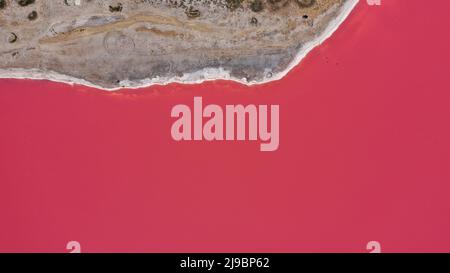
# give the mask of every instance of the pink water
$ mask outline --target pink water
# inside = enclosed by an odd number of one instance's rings
[[[416,0],[385,0],[380,7],[370,7],[362,0],[350,17],[328,41],[316,49],[282,80],[260,86],[248,87],[225,81],[210,82],[199,85],[173,85],[110,93],[79,86],[31,80],[0,80],[0,252],[64,252],[67,241],[79,241],[84,252],[106,251],[179,252],[189,251],[242,252],[298,252],[309,251],[366,252],[366,243],[372,240],[380,241],[384,252],[450,251],[450,81],[448,76],[450,69],[450,1],[439,0],[432,3]],[[177,104],[192,104],[193,96],[202,96],[205,104],[280,104],[280,149],[271,153],[261,153],[257,142],[174,142],[170,135],[170,109]]]

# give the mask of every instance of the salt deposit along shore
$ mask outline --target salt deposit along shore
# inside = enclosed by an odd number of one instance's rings
[[[359,0],[307,0],[285,1],[281,0],[219,1],[207,4],[202,0],[198,0],[188,7],[182,8],[170,6],[168,1],[147,1],[138,5],[133,1],[125,1],[119,5],[111,1],[102,1],[96,5],[83,1],[63,1],[47,3],[31,3],[23,8],[11,1],[0,13],[11,9],[18,10],[0,21],[0,35],[6,37],[3,42],[6,46],[0,50],[0,78],[42,79],[73,84],[79,84],[111,91],[126,88],[140,88],[157,84],[162,85],[176,82],[188,84],[220,79],[231,80],[250,85],[263,83],[280,79],[294,67],[315,47],[331,36],[356,6]],[[17,23],[17,18],[22,14],[30,22]],[[37,18],[29,19],[35,13]],[[47,10],[55,11],[48,15]]]

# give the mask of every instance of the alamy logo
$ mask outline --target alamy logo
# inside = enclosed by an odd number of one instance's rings
[[[176,119],[172,126],[171,131],[172,138],[176,141],[200,141],[204,140],[209,141],[246,141],[260,141],[260,151],[276,151],[279,146],[279,105],[258,105],[249,105],[245,106],[241,105],[226,105],[224,110],[220,105],[211,104],[203,107],[202,97],[194,97],[193,114],[189,105],[177,105],[172,108],[171,117]],[[270,129],[269,126],[269,118],[270,120]]]

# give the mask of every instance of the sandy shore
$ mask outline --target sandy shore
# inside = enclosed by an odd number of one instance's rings
[[[17,79],[48,80],[56,82],[60,82],[72,85],[82,85],[108,91],[115,91],[123,89],[136,89],[148,87],[154,85],[166,85],[171,83],[194,84],[199,84],[206,81],[221,80],[229,80],[241,83],[247,85],[256,85],[278,80],[282,79],[291,69],[298,65],[307,54],[317,46],[321,44],[326,40],[334,33],[350,14],[360,0],[350,0],[343,5],[341,14],[329,23],[325,31],[314,40],[304,45],[293,60],[286,69],[279,73],[273,74],[269,77],[265,77],[262,81],[249,81],[237,78],[231,76],[229,71],[219,68],[206,68],[193,73],[186,73],[180,77],[165,78],[159,77],[137,81],[120,81],[121,87],[115,88],[107,88],[97,85],[85,80],[72,77],[51,71],[43,71],[36,69],[0,69],[0,78]]]

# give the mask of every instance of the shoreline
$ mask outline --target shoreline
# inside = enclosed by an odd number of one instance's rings
[[[207,68],[191,73],[184,74],[182,77],[164,78],[158,77],[150,79],[149,78],[134,82],[128,81],[120,81],[121,87],[109,88],[97,85],[85,80],[69,76],[52,71],[42,71],[38,69],[0,69],[0,79],[16,79],[45,80],[72,85],[80,85],[105,91],[117,91],[127,89],[137,89],[146,88],[155,85],[163,86],[174,83],[183,84],[200,84],[208,81],[223,80],[227,80],[232,81],[249,86],[260,85],[274,81],[278,81],[284,77],[295,67],[316,47],[320,45],[332,36],[332,35],[347,18],[358,4],[359,0],[350,0],[341,7],[342,11],[338,17],[331,21],[322,34],[312,41],[305,44],[288,66],[288,67],[281,72],[274,74],[270,77],[266,77],[260,81],[253,81],[249,82],[244,79],[240,79],[232,77],[229,72],[221,68]]]

